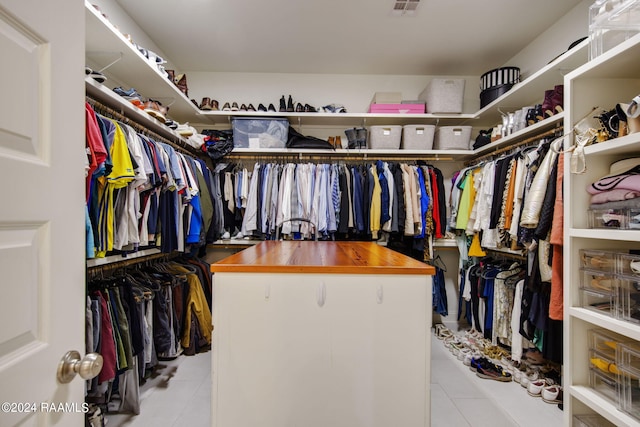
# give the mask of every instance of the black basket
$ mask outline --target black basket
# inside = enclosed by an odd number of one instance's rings
[[[483,108],[487,105],[508,91],[512,88],[513,84],[504,84],[484,90],[481,91],[480,96],[480,107]]]

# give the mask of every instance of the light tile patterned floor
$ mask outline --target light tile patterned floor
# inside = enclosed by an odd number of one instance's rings
[[[480,379],[450,353],[444,346],[443,342],[432,337],[431,383],[432,408],[431,419],[433,427],[513,427],[551,427],[562,426],[563,413],[554,405],[546,404],[539,398],[530,397],[524,388],[515,382],[503,383]],[[141,415],[135,416],[123,414],[109,414],[107,427],[184,427],[209,427],[211,423],[210,409],[211,393],[211,352],[188,357],[183,355],[174,361],[163,362],[157,376],[142,387]]]

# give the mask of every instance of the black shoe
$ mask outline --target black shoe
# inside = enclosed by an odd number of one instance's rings
[[[304,107],[301,103],[297,103],[295,110],[297,112],[303,112],[305,111]]]
[[[251,104],[250,103],[247,107],[247,111],[254,111],[254,112],[256,111],[255,107]]]
[[[286,110],[288,112],[294,112],[294,107],[291,95],[289,95]]]
[[[308,105],[310,104],[305,104],[304,109],[305,112],[317,112],[317,111],[315,107]]]
[[[268,111],[275,112],[276,112],[275,106],[273,104],[269,104],[268,109]],[[284,97],[283,98],[284,100]]]
[[[260,103],[258,107],[258,111],[266,112],[267,110],[267,109],[264,105]]]
[[[284,112],[287,110],[286,105],[286,103],[284,95],[283,95],[280,100],[280,104],[279,109],[280,112]]]
[[[239,109],[241,111],[247,111],[247,106],[245,104],[241,104],[241,105]]]

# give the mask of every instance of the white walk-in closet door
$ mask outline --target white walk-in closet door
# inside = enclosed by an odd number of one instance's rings
[[[84,425],[83,404],[83,381],[78,378],[67,384],[59,383],[56,375],[59,362],[67,351],[76,350],[84,355],[84,310],[85,304],[84,263],[84,112],[84,4],[79,1],[0,0],[0,222],[0,426],[7,426],[80,426]]]

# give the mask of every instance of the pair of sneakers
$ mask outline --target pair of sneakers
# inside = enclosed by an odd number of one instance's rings
[[[493,380],[501,382],[512,382],[512,375],[508,372],[502,369],[502,367],[493,363],[485,357],[481,357],[479,358],[472,358],[470,364],[470,369],[476,372],[476,375],[481,378]]]

